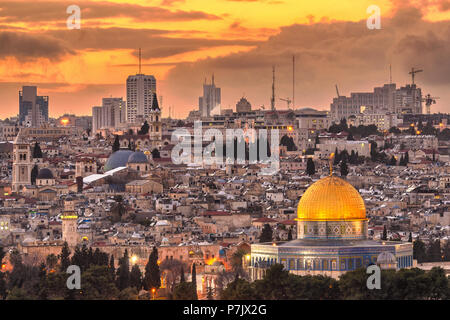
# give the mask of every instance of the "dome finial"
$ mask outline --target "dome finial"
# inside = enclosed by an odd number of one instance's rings
[[[335,155],[335,153],[331,153],[330,156],[329,160],[330,172],[330,176],[334,175],[333,174],[333,162]]]

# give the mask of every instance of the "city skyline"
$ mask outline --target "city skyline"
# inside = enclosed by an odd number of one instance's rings
[[[330,108],[337,83],[342,94],[369,90],[373,87],[389,82],[389,65],[392,65],[392,80],[400,87],[411,82],[409,71],[413,66],[425,70],[415,78],[424,95],[428,93],[442,98],[433,108],[433,112],[447,112],[447,107],[450,64],[447,60],[450,50],[448,42],[449,10],[448,2],[439,0],[422,7],[424,0],[407,4],[403,1],[360,1],[356,6],[345,0],[340,7],[326,5],[330,1],[319,1],[312,5],[299,4],[294,1],[217,1],[205,3],[200,1],[136,1],[134,5],[121,2],[81,2],[81,30],[68,30],[65,24],[67,17],[65,10],[70,3],[62,1],[18,1],[2,3],[0,31],[0,67],[3,77],[0,88],[3,103],[0,113],[0,119],[18,115],[18,91],[22,86],[37,85],[41,94],[50,96],[49,112],[52,118],[64,114],[90,115],[93,106],[100,105],[103,97],[126,97],[126,77],[138,73],[138,48],[142,46],[142,73],[154,75],[158,82],[158,96],[164,96],[163,115],[167,118],[170,106],[174,117],[184,118],[191,110],[196,110],[204,79],[214,73],[218,84],[222,89],[222,109],[233,108],[242,96],[246,97],[255,109],[265,104],[266,110],[270,105],[272,78],[272,65],[276,65],[276,107],[285,110],[286,104],[278,98],[292,98],[292,55],[296,55],[296,108],[309,107],[325,110]],[[366,28],[367,6],[375,4],[381,8],[381,30],[370,30]],[[240,15],[246,11],[245,19]]]

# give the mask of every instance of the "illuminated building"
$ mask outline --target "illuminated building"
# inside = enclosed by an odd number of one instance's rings
[[[297,240],[285,242],[254,244],[251,247],[251,260],[249,270],[252,280],[260,279],[271,265],[278,263],[283,264],[289,272],[299,275],[326,275],[336,278],[345,272],[377,263],[378,256],[383,252],[389,252],[396,258],[396,268],[408,268],[413,266],[413,243],[389,241],[373,241],[367,239],[367,220],[364,202],[357,190],[346,181],[331,174],[313,184],[305,191],[299,202],[297,210]]]

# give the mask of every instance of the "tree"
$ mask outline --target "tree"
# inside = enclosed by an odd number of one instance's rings
[[[260,243],[269,242],[271,242],[273,238],[273,233],[272,229],[269,224],[265,224],[263,228],[259,239]]]
[[[256,293],[254,288],[251,283],[243,279],[237,277],[233,282],[229,283],[227,287],[222,291],[220,296],[222,300],[252,300],[256,299]]]
[[[64,242],[61,252],[59,256],[60,262],[60,271],[62,272],[66,272],[67,269],[70,265],[71,264],[70,259],[70,255],[71,253],[68,246],[67,242]]]
[[[138,132],[139,135],[144,135],[148,134],[149,130],[149,128],[150,128],[148,123],[145,119],[145,121],[141,128]]]
[[[180,260],[176,259],[166,259],[161,262],[160,267],[161,270],[164,274],[165,280],[166,278],[167,287],[171,293],[174,289],[176,285],[181,279],[181,272],[183,271],[184,267],[184,262]]]
[[[308,158],[307,163],[306,173],[311,176],[315,174],[315,165],[313,160],[311,159],[313,158]]]
[[[395,157],[396,156],[392,156],[390,160],[389,165],[394,166],[398,165],[397,164],[397,161]]]
[[[145,289],[150,291],[153,288],[157,289],[161,286],[160,269],[158,263],[158,252],[156,247],[154,247],[150,255],[147,263],[145,269],[145,274],[143,282],[144,288]]]
[[[193,285],[195,291],[195,295],[196,299],[198,299],[197,292],[196,270],[196,266],[195,263],[193,263],[192,268],[192,272],[191,279],[192,277],[191,281]]]
[[[114,284],[113,279],[109,270],[107,266],[97,266],[93,265],[86,270],[82,274],[82,290],[75,293],[75,299],[90,300],[110,300],[116,298],[119,294],[118,290]]]
[[[115,282],[115,276],[116,272],[115,267],[115,263],[113,254],[111,254],[108,266],[110,272],[112,276],[112,278]]]
[[[160,155],[160,153],[158,149],[156,148],[154,149],[153,149],[151,153],[152,153],[152,159],[161,158]]]
[[[115,135],[115,139],[112,147],[112,151],[113,153],[120,150],[120,146],[119,137],[118,135]]]
[[[409,152],[405,152],[405,155],[404,160],[406,166],[409,162]]]
[[[430,262],[437,262],[442,261],[442,255],[440,243],[440,239],[437,239],[433,241],[430,241],[427,247],[427,260]]]
[[[33,153],[32,155],[33,159],[39,159],[43,158],[43,156],[42,151],[38,142],[35,142],[34,148],[33,149]]]
[[[347,137],[347,140],[350,141],[354,141],[355,140],[352,133],[350,132]]]
[[[31,172],[31,184],[34,185],[36,184],[36,182],[38,174],[38,166],[36,165],[35,164]]]
[[[424,242],[417,238],[418,239],[413,242],[413,256],[418,262],[419,263],[425,262],[426,260],[426,248]]]
[[[192,282],[187,282],[183,281],[176,285],[173,292],[173,299],[176,300],[198,300],[196,289]]]
[[[5,278],[5,274],[1,269],[3,265],[3,259],[6,253],[4,251],[3,247],[0,247],[0,299],[2,299],[2,300],[6,298],[7,288],[7,286]]]
[[[412,242],[411,243],[413,242],[412,236],[412,232],[409,233],[408,242]]]
[[[46,260],[46,264],[50,272],[52,270],[54,271],[56,268],[58,262],[58,258],[55,254],[51,254],[47,256]]]
[[[292,233],[292,229],[289,229],[287,240],[290,241],[294,240],[293,239]]]
[[[401,133],[401,131],[396,127],[394,126],[389,129],[389,133],[393,133],[396,134],[396,135]]]
[[[129,260],[128,251],[126,248],[123,257],[119,259],[119,265],[116,273],[117,275],[116,284],[117,282],[117,288],[121,291],[125,289],[126,288],[130,287],[130,279]]]
[[[345,177],[347,176],[349,172],[347,164],[348,163],[344,160],[343,160],[340,166],[340,168],[341,176]]]
[[[385,224],[383,227],[383,233],[381,239],[382,240],[386,241],[387,239],[387,229]]]
[[[136,263],[132,268],[131,272],[130,273],[130,286],[136,288],[138,291],[141,290],[142,286],[142,274],[138,265]]]

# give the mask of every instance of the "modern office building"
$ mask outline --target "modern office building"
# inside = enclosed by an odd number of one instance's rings
[[[92,108],[92,135],[95,136],[97,132],[97,131],[101,129],[103,125],[103,114],[102,107],[100,106],[96,106]]]
[[[221,111],[221,89],[215,86],[214,76],[213,74],[211,84],[207,84],[205,78],[205,82],[203,86],[203,96],[199,98],[199,110],[202,117],[208,117],[216,115],[220,115]]]
[[[333,121],[339,121],[352,115],[357,115],[364,112],[366,108],[372,108],[376,114],[384,113],[407,114],[422,114],[422,98],[421,89],[414,84],[409,86],[409,84],[404,87],[396,88],[396,83],[391,84],[386,84],[382,87],[376,87],[373,92],[356,92],[350,94],[350,97],[342,96],[333,99],[333,103],[331,103],[331,113]]]
[[[21,91],[19,91],[19,120],[20,124],[25,126],[32,127],[38,127],[47,122],[49,114],[48,109],[49,96],[37,96],[37,86],[23,86]]]
[[[147,119],[152,109],[154,93],[156,93],[156,78],[152,75],[137,74],[128,77],[126,87],[127,85],[127,99],[126,118],[126,122],[130,123],[134,123],[139,115]]]

